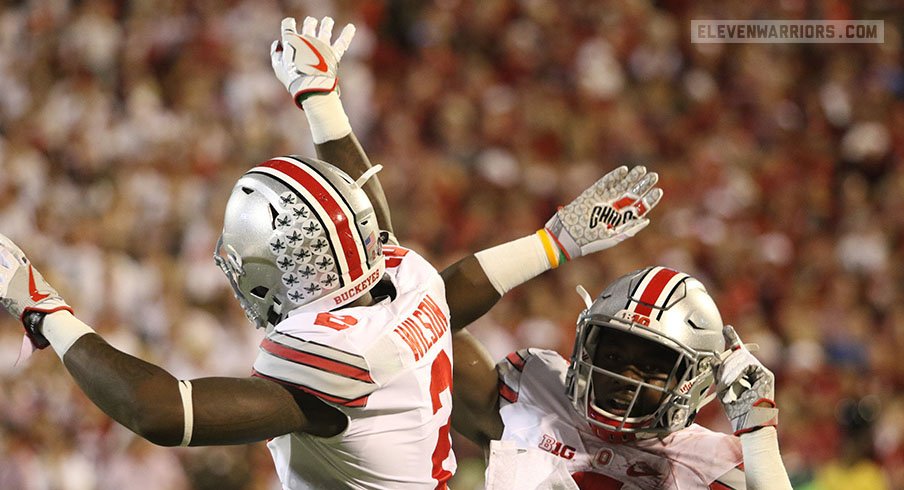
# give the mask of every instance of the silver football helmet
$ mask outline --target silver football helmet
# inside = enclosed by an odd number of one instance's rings
[[[576,338],[567,377],[567,394],[576,409],[586,418],[597,435],[612,442],[621,442],[673,432],[691,425],[699,409],[713,398],[714,364],[725,347],[720,314],[713,300],[699,281],[686,274],[663,267],[651,267],[625,275],[614,282],[578,317]],[[612,337],[641,342],[652,342],[662,355],[666,367],[672,365],[667,378],[661,379],[659,384],[601,367],[597,355],[598,347]],[[622,410],[609,409],[596,401],[608,395],[596,392],[603,386],[594,387],[595,378],[599,385],[614,383],[633,395],[620,400]],[[642,390],[652,390],[659,403],[652,403],[648,410],[638,413]]]
[[[385,267],[377,219],[370,201],[361,186],[377,167],[356,182],[338,168],[320,160],[295,156],[273,158],[253,168],[243,175],[234,187],[226,208],[223,231],[215,253],[215,261],[227,276],[241,305],[249,319],[260,329],[274,325],[296,308],[329,311],[353,301],[371,289],[382,277]]]

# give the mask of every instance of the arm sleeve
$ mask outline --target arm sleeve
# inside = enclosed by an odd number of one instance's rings
[[[776,427],[765,427],[759,430],[740,435],[744,459],[744,464],[747,486],[748,490],[773,489],[777,490],[792,489],[788,475],[780,455]]]

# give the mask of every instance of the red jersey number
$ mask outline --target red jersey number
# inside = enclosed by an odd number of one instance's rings
[[[431,366],[431,375],[430,392],[434,415],[442,406],[440,394],[447,389],[452,390],[452,367],[449,359],[445,352],[441,350]],[[432,455],[432,476],[437,482],[436,489],[447,489],[447,481],[453,476],[449,471],[444,469],[442,465],[449,456],[451,450],[450,427],[450,418],[439,430],[437,444]]]

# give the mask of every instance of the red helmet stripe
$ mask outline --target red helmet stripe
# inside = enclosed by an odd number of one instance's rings
[[[350,279],[355,280],[363,275],[362,262],[355,239],[355,232],[351,227],[348,214],[328,190],[316,179],[301,167],[280,159],[274,159],[263,163],[259,166],[275,169],[290,177],[314,196],[329,216],[337,231],[342,253],[348,265]]]
[[[650,317],[652,310],[651,305],[655,305],[662,294],[664,289],[673,277],[679,273],[674,270],[666,268],[660,268],[650,280],[644,289],[640,293],[639,304],[635,307],[635,312],[641,315]]]

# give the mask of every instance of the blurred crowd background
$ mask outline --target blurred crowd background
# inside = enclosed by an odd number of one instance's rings
[[[583,305],[574,287],[582,283],[593,295],[623,273],[654,263],[675,267],[701,278],[745,341],[759,343],[758,357],[777,374],[781,452],[797,489],[904,489],[904,144],[903,8],[897,0],[707,0],[524,0],[344,1],[200,0],[36,0],[4,2],[0,10],[0,230],[22,246],[84,319],[115,345],[184,377],[249,374],[260,336],[245,319],[211,258],[229,191],[244,170],[277,154],[314,154],[305,118],[270,71],[268,49],[284,16],[327,15],[357,25],[357,35],[340,68],[342,97],[354,129],[381,172],[398,238],[442,268],[470,252],[530,233],[592,181],[618,164],[643,164],[660,173],[665,196],[646,231],[619,247],[565,266],[509,294],[501,304],[472,328],[497,358],[524,346],[551,348],[569,356],[576,317]],[[270,489],[279,487],[265,445],[202,449],[163,449],[137,439],[89,404],[50,350],[15,365],[22,335],[16,320],[0,317],[0,489]],[[885,19],[883,44],[690,44],[690,19]],[[480,488],[483,459],[475,448],[456,436],[460,468],[454,488]],[[717,431],[729,429],[721,409],[713,403],[698,420]]]

